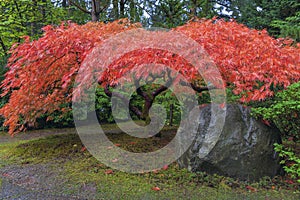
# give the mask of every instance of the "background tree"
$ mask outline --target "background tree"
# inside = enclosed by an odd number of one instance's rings
[[[298,12],[297,12],[295,16],[292,16],[288,17],[284,20],[274,20],[271,25],[271,26],[275,28],[279,28],[280,32],[279,36],[282,37],[289,37],[294,39],[299,42],[300,40],[300,11]]]
[[[294,18],[300,10],[300,4],[298,0],[278,0],[274,1],[266,0],[239,0],[235,1],[231,1],[229,5],[228,10],[233,12],[232,17],[236,19],[240,22],[245,24],[249,27],[261,30],[263,29],[267,29],[269,33],[273,36],[278,37],[281,33],[280,29],[284,29],[283,26],[288,25],[299,26],[299,22],[297,25],[297,20]],[[286,21],[287,24],[283,24],[279,21]],[[292,27],[293,31],[296,29]],[[281,24],[281,28],[279,27]]]
[[[96,22],[99,21],[100,17],[100,15],[106,11],[110,4],[110,1],[106,0],[98,0],[82,1],[68,0],[69,5],[75,7],[84,13],[90,15],[92,21]]]
[[[49,24],[56,24],[60,22],[64,14],[61,9],[55,7],[50,0],[28,0],[18,1],[14,0],[12,1],[4,0],[0,2],[0,8],[1,12],[0,17],[0,56],[6,55],[11,46],[16,42],[20,42],[22,40],[22,36],[28,35],[35,39],[39,37],[42,33],[41,28]]]
[[[159,1],[156,5],[152,15],[150,16],[151,18],[151,25],[157,27],[172,28],[183,24],[189,19],[188,16],[187,6],[185,1],[177,0],[167,0],[165,1]]]

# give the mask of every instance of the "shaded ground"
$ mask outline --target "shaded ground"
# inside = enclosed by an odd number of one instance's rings
[[[20,167],[16,166],[4,168],[0,172],[4,178],[2,180],[2,190],[0,195],[0,199],[24,199],[28,200],[33,199],[44,199],[48,200],[57,199],[79,199],[69,196],[60,195],[58,192],[63,184],[64,183],[54,178],[58,175],[53,169],[49,169],[49,166],[45,165],[35,165],[33,166],[28,166]]]
[[[19,133],[13,136],[8,135],[10,134],[4,133],[0,133],[0,144],[3,143],[20,141],[21,140],[27,140],[36,139],[52,135],[57,135],[73,133],[76,134],[76,132],[75,128],[68,128],[64,129],[53,129],[37,130],[26,132]]]
[[[74,189],[70,186],[66,185],[63,179],[63,171],[57,163],[53,162],[54,163],[38,164],[10,165],[0,168],[1,188],[0,199],[12,199],[29,200],[36,199],[51,200],[55,199],[59,200],[62,199],[66,200],[71,199],[92,199],[88,196],[94,195],[91,194],[91,190],[87,190],[87,188],[83,188],[77,192],[81,195],[68,195],[65,191]],[[58,129],[44,130],[30,131],[30,133],[24,133],[18,134],[13,137],[6,134],[0,134],[0,144],[7,143],[43,138],[49,136],[67,134],[76,134],[75,129],[71,128],[69,129]],[[96,190],[92,188],[92,190]],[[1,167],[1,160],[0,165]]]
[[[207,199],[260,199],[264,200],[283,199],[300,199],[299,192],[300,186],[294,182],[280,177],[272,179],[268,178],[256,183],[244,183],[224,177],[207,175],[203,173],[191,173],[181,169],[174,163],[164,170],[159,170],[143,174],[130,174],[113,170],[93,158],[83,147],[74,129],[63,129],[41,130],[20,134],[12,138],[6,134],[0,134],[0,199],[16,200],[39,199],[45,200],[60,199],[80,200],[89,199]],[[164,146],[172,137],[173,131],[165,131],[161,139],[142,140],[133,138],[120,133],[119,129],[114,126],[106,126],[105,131],[113,134],[107,134],[111,141],[123,148],[133,152],[150,151],[160,146]]]

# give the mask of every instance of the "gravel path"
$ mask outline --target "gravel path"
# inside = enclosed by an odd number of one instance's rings
[[[70,195],[66,194],[67,191],[74,190],[71,186],[67,186],[62,179],[60,175],[63,170],[55,169],[55,165],[50,163],[46,165],[39,165],[11,166],[4,168],[0,169],[0,173],[2,177],[2,190],[0,195],[0,199],[27,200],[41,199],[42,200],[55,200],[53,199],[62,200],[75,200],[92,199],[92,192],[96,192],[96,188],[91,188],[94,190],[87,190],[87,188],[81,188],[77,191],[78,195]]]
[[[7,166],[0,168],[0,200],[87,200],[94,199],[96,191],[96,186],[92,185],[91,186],[77,187],[66,184],[63,180],[63,170],[58,163],[48,163],[46,164],[30,164],[19,166]],[[50,135],[54,135],[76,133],[75,128],[69,128],[67,129],[58,129],[46,130],[30,131],[30,133],[22,133],[12,137],[6,134],[0,134],[0,143],[14,142],[22,140],[28,140],[38,138],[42,138]]]
[[[48,136],[53,135],[68,134],[72,133],[76,134],[76,132],[75,128],[66,128],[64,129],[53,129],[37,130],[28,132],[20,133],[17,134],[12,137],[7,133],[0,133],[0,143],[14,142],[22,140],[26,140],[42,138]]]

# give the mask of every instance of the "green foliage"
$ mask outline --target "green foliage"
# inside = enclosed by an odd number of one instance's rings
[[[154,8],[153,13],[150,17],[151,25],[159,27],[167,28],[171,28],[182,25],[192,18],[194,17],[205,18],[211,18],[218,13],[216,13],[214,8],[214,4],[212,1],[204,0],[195,0],[191,1],[183,0],[167,0],[163,1],[156,2]]]
[[[62,110],[66,110],[65,112],[59,111],[58,110],[50,114],[46,114],[44,115],[38,120],[37,120],[39,128],[48,128],[55,127],[59,128],[64,127],[70,127],[74,126],[73,114],[71,108],[71,103],[66,103],[61,105]]]
[[[76,7],[77,6],[71,5],[69,5],[65,7],[60,7],[65,14],[64,17],[66,18],[62,20],[70,20],[79,24],[84,24],[91,20],[91,16],[87,13],[83,12]],[[82,0],[73,0],[75,3],[83,8],[86,8],[87,6],[87,2]]]
[[[295,16],[292,16],[288,17],[284,20],[274,20],[271,25],[272,27],[281,29],[280,30],[280,35],[278,36],[285,37],[289,37],[294,39],[299,42],[300,40],[300,11],[298,12],[297,12]]]
[[[6,65],[8,56],[0,56],[0,83],[4,78],[4,74],[5,74],[7,70]],[[4,97],[0,97],[0,108],[4,106],[8,101],[8,95]],[[4,129],[6,128],[2,126],[3,122],[4,122],[4,118],[2,117],[0,117],[0,131],[6,130]]]
[[[111,102],[109,97],[104,93],[104,89],[100,87],[97,87],[95,95],[96,95],[95,106],[97,116],[100,123],[110,123],[114,122],[111,109]]]
[[[154,102],[163,106],[167,113],[167,123],[173,125],[179,125],[180,121],[181,121],[182,113],[181,109],[182,103],[180,103],[174,94],[171,90],[168,90],[157,96]],[[171,116],[171,111],[172,113],[173,116]]]
[[[6,67],[8,56],[8,55],[4,56],[0,56],[0,80],[1,82],[4,78],[4,75],[8,69]]]
[[[65,18],[66,12],[61,8],[55,7],[51,0],[24,0],[20,1],[14,0],[11,1],[7,0],[2,0],[0,3],[0,56],[7,55],[7,53],[13,44],[17,42],[21,42],[23,36],[28,35],[33,38],[38,38],[42,33],[41,28],[49,24],[59,24],[61,20],[67,19]]]
[[[255,115],[262,116],[264,119],[273,121],[280,130],[286,136],[294,137],[294,139],[300,139],[300,100],[300,81],[287,87],[287,89],[277,93],[271,103],[272,104],[265,107],[261,104],[260,107],[254,108],[252,109]]]
[[[296,19],[300,8],[300,4],[298,0],[278,0],[274,1],[266,0],[239,0],[237,1],[232,1],[230,8],[233,12],[233,16],[237,21],[245,24],[249,27],[257,29],[266,29],[272,35],[277,37],[280,36],[289,36],[293,37],[294,31],[299,30],[299,21]],[[288,26],[292,25],[292,27]]]
[[[194,0],[192,1],[186,1],[186,2],[188,5],[190,18],[192,17],[207,18],[211,18],[217,14],[215,11],[215,8],[214,4],[218,2],[218,1],[202,0]]]
[[[186,9],[182,9],[186,7],[186,5],[184,1],[176,0],[165,0],[167,1],[162,1],[156,6],[155,15],[152,16],[153,25],[158,27],[169,28],[176,27],[176,26],[184,24],[188,19],[188,13]]]
[[[278,152],[280,157],[284,159],[280,163],[286,165],[282,168],[286,171],[285,172],[291,176],[291,178],[296,179],[300,184],[300,157],[295,154],[292,148],[286,148],[281,144],[276,144],[278,143],[274,144],[275,148],[275,151]]]

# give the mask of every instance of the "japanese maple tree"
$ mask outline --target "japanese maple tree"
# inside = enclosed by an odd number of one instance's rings
[[[57,110],[65,112],[68,110],[62,110],[61,104],[72,100],[73,85],[74,80],[83,61],[95,46],[99,46],[107,38],[123,31],[140,27],[140,24],[132,24],[126,20],[120,20],[108,24],[100,23],[89,23],[85,25],[63,24],[59,27],[46,26],[44,36],[38,40],[30,42],[28,37],[25,42],[12,48],[8,66],[9,70],[2,84],[3,95],[10,95],[10,100],[0,111],[5,118],[4,126],[8,126],[11,134],[19,130],[23,130],[22,124],[32,123],[44,113],[51,113]],[[184,25],[173,29],[190,37],[203,46],[216,64],[227,86],[233,88],[235,93],[242,96],[241,101],[262,100],[273,95],[274,88],[279,87],[284,88],[291,84],[300,80],[300,44],[292,45],[291,41],[283,39],[275,39],[269,36],[266,31],[253,30],[235,22],[226,22],[222,20],[211,19],[191,21]],[[119,84],[116,80],[135,66],[153,62],[169,66],[185,75],[195,91],[201,92],[209,89],[198,74],[192,70],[192,66],[178,55],[174,55],[169,52],[153,49],[142,49],[126,54],[108,66],[106,70],[99,79],[99,86],[104,87],[107,95],[111,95],[110,89]],[[156,96],[167,89],[166,86],[154,85],[150,94],[140,89],[136,91],[145,101],[145,105],[142,111],[135,107],[131,107],[134,113],[145,119]],[[147,68],[139,68],[138,74],[140,78],[148,78],[152,75],[147,72]],[[175,82],[168,74],[169,72],[166,68],[162,77]]]

